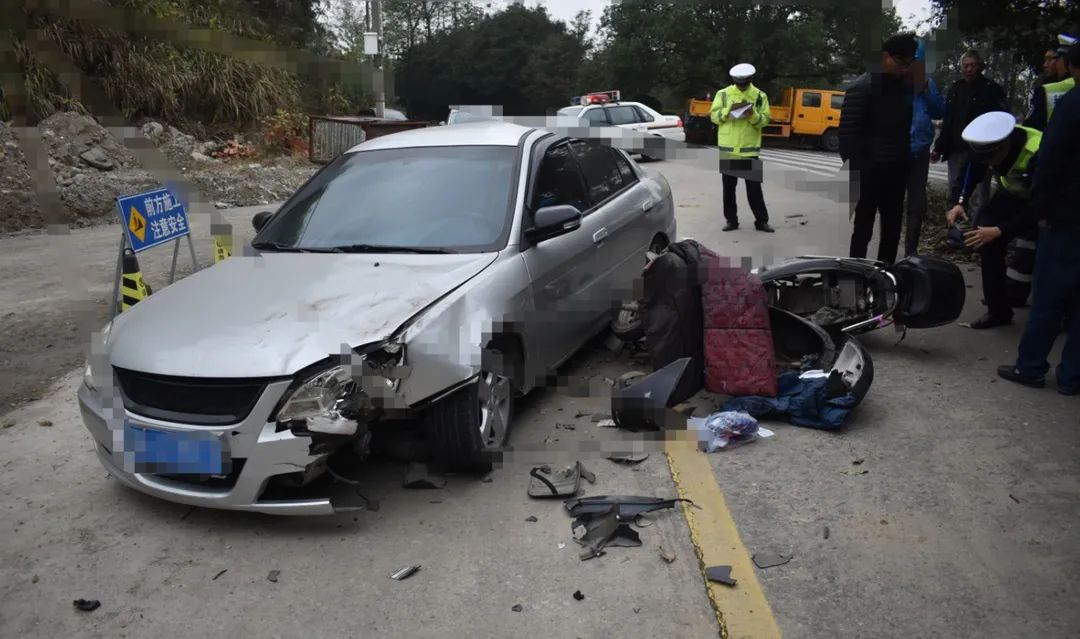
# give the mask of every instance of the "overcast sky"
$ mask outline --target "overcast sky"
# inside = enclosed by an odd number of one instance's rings
[[[592,12],[595,25],[604,8],[609,4],[611,0],[525,0],[525,4],[531,6],[542,4],[546,6],[553,17],[570,22],[578,12],[584,9]],[[892,0],[892,1],[905,25],[911,27],[918,21],[924,19],[929,16],[930,0]],[[914,14],[915,20],[910,19]]]

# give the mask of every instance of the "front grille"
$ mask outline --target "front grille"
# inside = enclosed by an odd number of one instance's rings
[[[123,395],[125,406],[131,412],[153,418],[182,423],[216,425],[236,423],[247,417],[270,380],[253,378],[191,378],[151,374],[114,368]]]

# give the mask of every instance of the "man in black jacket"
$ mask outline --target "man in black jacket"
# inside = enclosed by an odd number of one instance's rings
[[[902,209],[910,159],[910,130],[913,108],[913,88],[909,71],[917,49],[915,36],[905,34],[892,37],[883,43],[881,70],[864,73],[846,89],[842,108],[839,132],[841,157],[857,181],[859,190],[850,245],[850,257],[866,258],[878,210],[881,216],[881,239],[877,259],[892,264],[897,255],[902,225]]]
[[[1033,387],[1043,387],[1049,366],[1047,359],[1061,327],[1063,315],[1068,315],[1067,337],[1057,372],[1058,392],[1070,395],[1080,393],[1080,251],[1080,180],[1076,179],[1080,169],[1080,89],[1074,88],[1062,97],[1055,108],[1041,141],[1039,169],[1036,173],[1028,205],[1021,214],[1007,220],[998,227],[981,227],[969,233],[969,244],[977,247],[1001,236],[1020,233],[1044,220],[1047,227],[1039,234],[1032,306],[1015,364],[1000,366],[997,373],[1005,379]],[[1069,52],[1068,60],[1071,75],[1080,81],[1080,46]]]
[[[979,52],[970,49],[961,59],[962,79],[954,83],[947,94],[946,103],[946,115],[931,155],[931,162],[945,160],[948,164],[949,198],[951,205],[955,204],[963,187],[966,168],[972,160],[967,144],[961,138],[962,132],[973,119],[987,112],[1009,110],[1004,89],[999,84],[983,76],[984,64]],[[969,204],[971,214],[977,216],[979,210],[990,197],[990,176],[988,172],[984,180],[979,183]]]

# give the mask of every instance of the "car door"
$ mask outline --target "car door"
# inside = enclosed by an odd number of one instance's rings
[[[549,147],[538,160],[539,166],[526,199],[526,226],[531,224],[533,212],[544,206],[571,205],[583,213],[581,227],[563,235],[535,244],[524,241],[522,255],[529,274],[534,312],[527,320],[525,331],[532,375],[549,375],[588,339],[595,324],[597,279],[603,268],[597,257],[597,245],[603,242],[602,221],[591,208],[580,168],[567,139]]]
[[[597,141],[574,140],[571,144],[582,169],[591,205],[590,218],[601,240],[597,244],[598,279],[602,282],[595,307],[601,319],[604,313],[624,300],[632,298],[631,286],[644,264],[644,255],[652,238],[649,214],[655,210],[659,202],[637,176],[623,153]]]
[[[819,135],[825,128],[823,101],[822,93],[818,91],[802,91],[796,124],[800,127],[800,132],[811,135]]]
[[[637,110],[631,105],[614,105],[605,107],[609,119],[612,124],[620,127],[643,132],[646,130],[646,125],[643,120],[639,117]]]

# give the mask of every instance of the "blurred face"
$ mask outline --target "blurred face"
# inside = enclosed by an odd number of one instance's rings
[[[882,69],[884,73],[895,75],[903,75],[909,73],[913,63],[912,58],[898,55],[894,55],[887,52],[882,52]]]
[[[1047,50],[1044,55],[1043,69],[1045,78],[1053,80],[1063,76],[1063,59],[1053,50]]]
[[[965,80],[970,82],[975,80],[981,73],[982,69],[982,62],[973,57],[966,57],[962,59],[961,68],[962,75]]]

